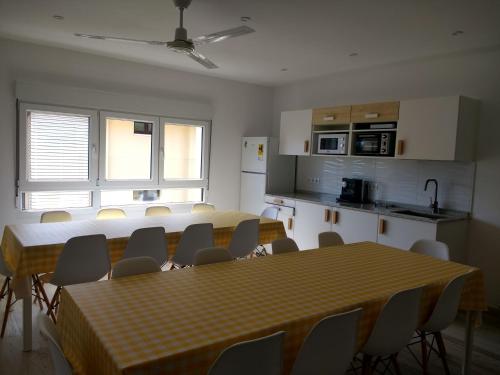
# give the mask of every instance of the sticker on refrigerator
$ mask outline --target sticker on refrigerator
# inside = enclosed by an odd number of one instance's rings
[[[264,144],[260,144],[258,145],[257,158],[259,160],[263,160],[264,154]]]

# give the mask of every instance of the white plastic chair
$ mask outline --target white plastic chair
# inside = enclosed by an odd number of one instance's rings
[[[201,224],[193,224],[186,227],[177,246],[176,251],[172,259],[172,269],[176,266],[184,267],[185,266],[189,266],[194,264],[194,257],[197,251],[204,248],[213,247],[213,223],[203,223]]]
[[[65,211],[50,211],[42,213],[40,220],[40,223],[45,223],[64,222],[71,221],[72,217],[70,213]]]
[[[4,282],[0,290],[0,302],[3,298],[7,297],[5,308],[0,335],[0,338],[3,338],[5,331],[6,325],[8,320],[10,309],[13,304],[12,300],[13,294],[13,290],[10,285],[12,278],[13,274],[8,267],[4,260],[2,249],[0,247],[0,274],[4,276],[5,278]]]
[[[198,250],[195,255],[194,260],[194,265],[196,266],[215,263],[224,262],[233,260],[232,256],[226,249],[218,247],[207,248]]]
[[[196,203],[195,205],[194,203],[191,209],[191,213],[198,213],[207,212],[211,212],[215,211],[215,206],[211,204],[205,203]]]
[[[449,249],[446,243],[434,240],[422,239],[417,241],[411,246],[410,251],[417,253],[434,257],[438,259],[449,261]]]
[[[409,342],[414,332],[418,325],[419,310],[422,291],[422,287],[415,288],[399,292],[390,297],[382,309],[376,321],[372,331],[366,343],[361,351],[363,354],[363,374],[369,373],[372,366],[372,357],[378,357],[374,364],[376,365],[381,357],[389,356],[397,374],[401,373],[397,359],[397,355]]]
[[[238,343],[229,347],[222,352],[211,367],[208,373],[210,375],[273,375],[282,375],[283,359],[283,345],[285,332],[281,331],[272,335],[253,340]]]
[[[340,375],[345,374],[354,355],[357,336],[358,323],[363,309],[359,308],[352,311],[327,317],[318,322],[311,330],[305,339],[295,361],[291,374],[296,375],[323,374]]]
[[[418,328],[420,338],[422,357],[422,366],[424,369],[424,373],[427,373],[428,357],[433,348],[431,343],[429,350],[427,348],[428,344],[426,336],[430,335],[433,336],[438,346],[438,352],[443,364],[446,374],[450,373],[448,366],[445,347],[441,332],[443,330],[452,324],[457,315],[462,293],[463,287],[465,283],[466,275],[462,275],[455,278],[448,283],[443,290],[428,320],[423,325]]]
[[[44,337],[48,340],[49,348],[56,375],[70,375],[73,373],[71,367],[64,354],[63,350],[62,350],[58,333],[54,324],[50,319],[50,318],[43,314],[38,316],[38,322],[40,333]]]
[[[153,258],[162,267],[167,261],[167,242],[164,227],[152,227],[150,228],[141,228],[134,231],[130,237],[124,252],[123,259],[146,256]]]
[[[113,219],[126,218],[126,214],[124,210],[117,208],[103,208],[105,209],[100,209],[97,214],[96,217],[97,220],[104,220]]]
[[[298,252],[299,250],[298,246],[297,245],[293,239],[289,238],[285,238],[283,239],[278,239],[273,241],[272,244],[272,254],[275,255],[292,252]]]
[[[47,282],[56,286],[56,291],[50,303],[50,306],[47,312],[55,322],[55,310],[58,304],[59,297],[62,287],[75,284],[97,281],[106,275],[110,269],[110,263],[105,234],[74,237],[68,240],[58,258],[54,272]]]
[[[342,238],[337,232],[333,232],[329,231],[330,232],[323,232],[318,234],[318,238],[319,248],[326,247],[335,246],[339,246],[344,245],[344,242]]]
[[[167,216],[171,214],[172,213],[170,208],[166,206],[149,206],[151,207],[147,207],[145,212],[145,216]]]
[[[248,219],[240,222],[235,229],[232,236],[228,249],[229,252],[233,258],[241,258],[245,257],[249,255],[255,250],[258,245],[259,235],[259,227],[260,219]]]
[[[277,207],[273,206],[269,206],[263,210],[260,216],[263,217],[265,217],[276,221],[279,213],[279,209]]]
[[[119,260],[112,269],[112,279],[136,275],[142,274],[149,273],[161,272],[161,267],[154,258],[147,256],[143,256],[139,257],[136,257]]]

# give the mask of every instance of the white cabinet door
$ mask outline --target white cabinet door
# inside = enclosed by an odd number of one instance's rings
[[[295,214],[294,238],[300,250],[318,248],[318,233],[331,230],[330,215],[330,207],[317,204],[296,201]]]
[[[311,139],[312,110],[301,110],[297,111],[287,111],[281,113],[280,132],[280,138],[279,153],[285,155],[310,155]]]
[[[378,215],[371,213],[352,210],[339,208],[332,208],[332,230],[340,234],[345,243],[368,241],[376,242],[377,240]]]
[[[381,215],[379,217],[379,225],[378,242],[382,244],[405,250],[409,250],[415,241],[422,239],[436,239],[437,224],[415,220],[412,220]]]

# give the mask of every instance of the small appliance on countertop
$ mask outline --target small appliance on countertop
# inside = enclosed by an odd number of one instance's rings
[[[368,194],[368,181],[360,179],[350,178],[342,178],[342,187],[340,196],[337,200],[338,202],[355,203],[369,203]]]

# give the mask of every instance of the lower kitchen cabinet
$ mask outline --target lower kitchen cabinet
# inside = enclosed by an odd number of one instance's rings
[[[308,203],[300,201],[297,201],[295,207],[295,213],[294,238],[300,250],[312,249],[318,247],[318,233],[331,230],[331,224],[330,217],[331,211],[329,206],[324,206],[320,204]]]
[[[385,245],[407,250],[411,247],[414,242],[420,239],[436,239],[437,224],[433,223],[390,216],[379,215],[378,232],[378,242]]]
[[[332,226],[330,230],[337,232],[343,239],[346,244],[356,242],[369,241],[376,242],[377,240],[378,214],[364,212],[347,209],[337,208],[333,207],[332,210]]]

